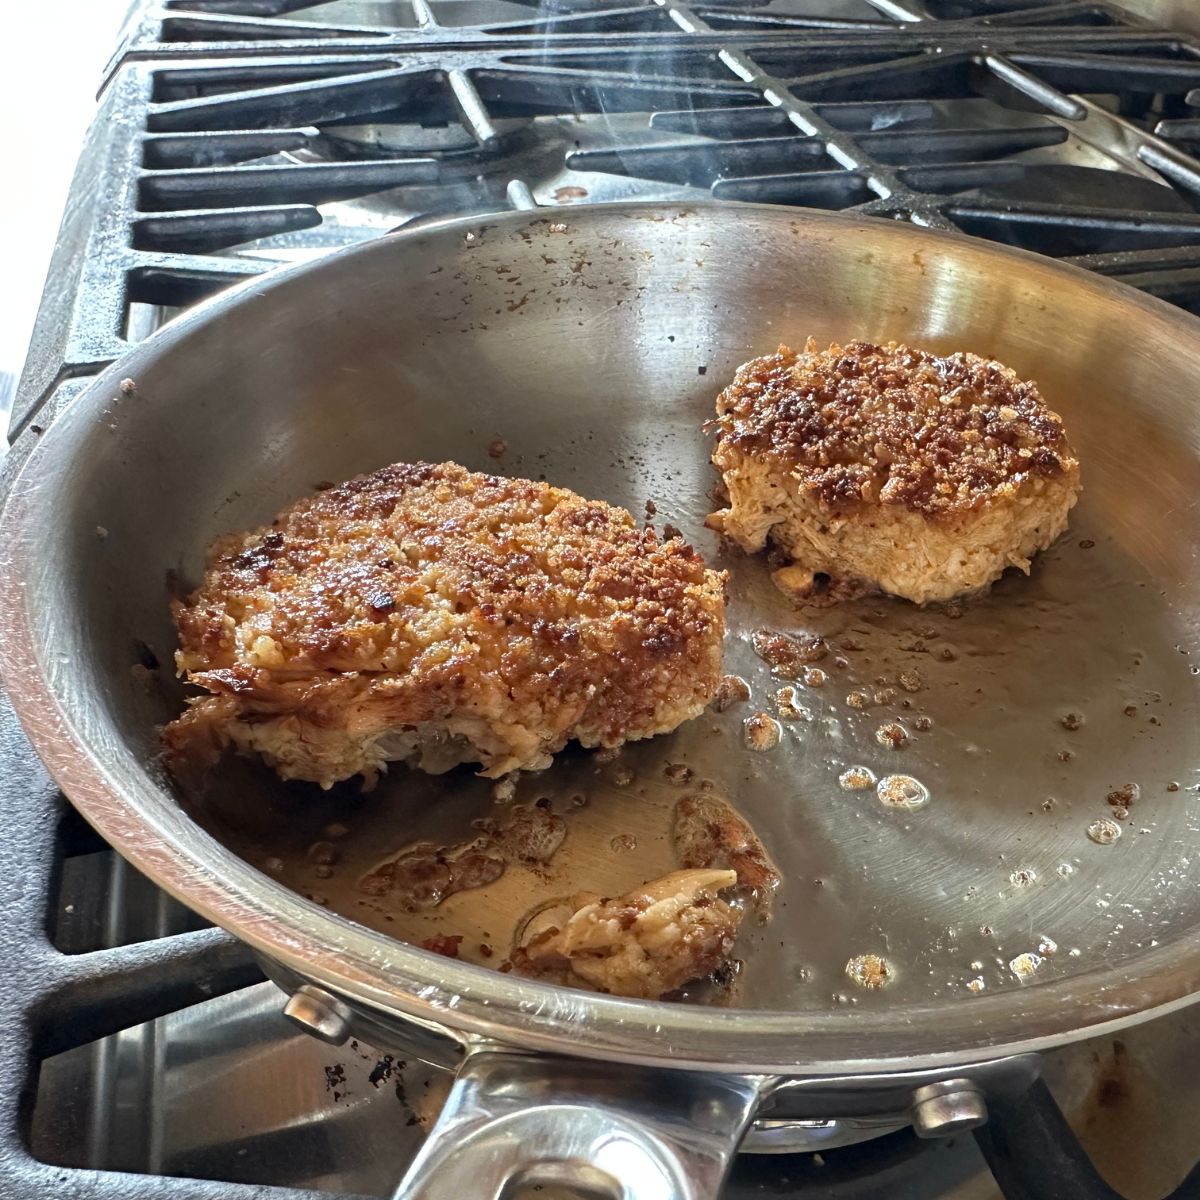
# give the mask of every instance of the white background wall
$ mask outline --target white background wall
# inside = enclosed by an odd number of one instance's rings
[[[112,52],[130,0],[0,0],[0,173],[0,435],[6,426],[5,377],[19,374],[78,151],[92,111],[101,70]]]

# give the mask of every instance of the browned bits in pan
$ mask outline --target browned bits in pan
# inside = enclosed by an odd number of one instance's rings
[[[789,635],[779,631],[764,628],[754,631],[751,641],[754,651],[762,660],[772,667],[774,673],[780,677],[794,679],[800,678],[804,667],[818,662],[826,656],[828,648],[822,638],[812,634]]]
[[[751,694],[750,688],[746,681],[737,675],[726,674],[722,679],[718,687],[711,707],[718,712],[723,712],[736,703],[748,700]]]
[[[421,948],[449,958],[459,958],[459,948],[463,940],[463,935],[451,935],[437,934],[424,939],[420,944]]]

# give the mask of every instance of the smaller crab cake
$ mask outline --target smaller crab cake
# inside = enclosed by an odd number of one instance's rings
[[[712,514],[707,523],[748,551],[761,550],[769,540],[789,563],[774,573],[781,588],[801,597],[810,595],[824,576],[833,595],[876,589],[923,604],[983,590],[1012,565],[1028,573],[1031,556],[1050,545],[1064,530],[1080,489],[1079,465],[1057,414],[1050,410],[1035,385],[998,362],[961,352],[942,357],[894,343],[882,346],[860,341],[819,351],[811,338],[803,354],[786,348],[744,364],[717,399],[715,462],[728,489],[729,509]]]

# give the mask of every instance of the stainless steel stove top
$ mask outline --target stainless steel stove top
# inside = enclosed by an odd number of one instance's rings
[[[521,0],[169,0],[136,6],[110,65],[79,165],[14,412],[13,437],[35,439],[94,373],[184,307],[241,278],[441,215],[624,200],[753,199],[860,211],[963,231],[1068,258],[1200,311],[1200,41],[1158,30],[1112,4],[1079,0],[736,0],[525,3]],[[258,1187],[388,1195],[437,1108],[446,1080],[414,1060],[402,1064],[361,1043],[334,1050],[294,1032],[244,952],[148,885],[84,829],[47,782],[0,696],[0,818],[13,835],[0,849],[9,918],[0,936],[7,977],[0,991],[11,1035],[0,1048],[12,1096],[0,1099],[0,1196],[20,1200],[49,1193],[110,1200],[300,1196]],[[1132,1200],[1162,1195],[1200,1156],[1200,1017],[1187,1012],[1048,1057],[1045,1073],[1100,1169]],[[728,1195],[980,1200],[1000,1195],[970,1137],[923,1143],[904,1131],[821,1153],[741,1156]],[[815,1123],[807,1133],[814,1148],[875,1131]]]
[[[33,1133],[34,1153],[58,1164],[316,1189],[337,1194],[388,1196],[420,1145],[426,1124],[435,1116],[449,1084],[445,1074],[380,1052],[359,1041],[335,1049],[294,1031],[280,1016],[280,992],[264,984],[204,1003],[53,1060],[44,1071]],[[1049,1056],[1045,1073],[1096,1165],[1129,1200],[1155,1200],[1177,1185],[1197,1155],[1196,1117],[1200,1114],[1200,1014],[1187,1012]],[[814,1195],[838,1200],[995,1200],[1001,1196],[971,1136],[923,1142],[906,1130],[850,1147],[809,1154],[741,1156],[726,1191],[727,1200]],[[814,1145],[828,1131],[813,1125]],[[1047,1196],[1065,1195],[1048,1180]],[[561,1200],[544,1190],[538,1200]]]

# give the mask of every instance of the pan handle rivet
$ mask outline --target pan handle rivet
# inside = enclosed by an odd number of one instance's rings
[[[980,1090],[970,1079],[956,1078],[926,1085],[915,1090],[912,1097],[911,1117],[914,1131],[920,1138],[937,1138],[977,1128],[987,1122],[986,1100]]]
[[[283,1010],[284,1016],[306,1032],[332,1045],[342,1045],[349,1037],[351,1012],[345,1004],[321,988],[306,984],[298,988],[289,998]]]

